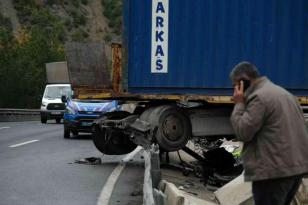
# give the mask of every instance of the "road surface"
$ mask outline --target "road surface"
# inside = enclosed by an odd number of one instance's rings
[[[76,205],[97,205],[106,204],[106,200],[112,205],[133,205],[142,204],[142,189],[144,166],[140,151],[132,159],[127,161],[125,168],[118,164],[125,156],[111,156],[103,155],[96,150],[91,140],[89,135],[81,135],[72,139],[63,139],[63,125],[54,123],[42,124],[39,122],[9,122],[0,124],[0,204],[9,205],[32,205],[36,204],[45,205],[67,205],[71,204]],[[102,160],[102,164],[94,165],[74,163],[78,160],[88,157],[100,157]],[[115,180],[114,174],[119,175],[118,180]],[[122,172],[118,172],[120,168]]]

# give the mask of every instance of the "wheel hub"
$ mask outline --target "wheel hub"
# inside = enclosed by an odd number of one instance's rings
[[[166,116],[164,123],[163,121],[162,127],[163,133],[169,140],[174,141],[178,140],[182,135],[183,133],[183,126],[181,122],[176,116],[172,115],[171,115],[167,117]]]

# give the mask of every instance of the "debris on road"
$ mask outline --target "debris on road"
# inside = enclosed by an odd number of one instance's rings
[[[191,204],[202,205],[206,204],[213,205],[253,205],[254,203],[252,192],[251,182],[245,182],[243,175],[243,168],[240,156],[242,146],[241,144],[237,145],[237,142],[224,142],[219,148],[215,147],[212,151],[203,153],[205,159],[206,159],[202,167],[203,169],[203,175],[199,178],[195,175],[191,175],[184,176],[181,169],[171,169],[167,166],[162,167],[162,177],[164,185],[160,189],[166,196],[165,205],[182,205]],[[308,205],[308,178],[304,178],[302,183],[291,205]],[[186,163],[191,165],[198,166],[199,162],[188,160],[188,157],[181,151],[182,159],[176,159],[177,154],[171,155],[170,161],[181,163],[184,158]],[[213,181],[219,184],[214,189],[209,189],[209,185]],[[230,156],[232,155],[234,159]]]
[[[135,190],[129,195],[134,196],[141,196],[143,193],[142,189],[137,189],[139,190]]]
[[[175,153],[170,153],[170,163],[168,167],[165,163],[161,168],[162,170],[162,177],[165,182],[169,184],[168,188],[160,189],[167,196],[166,205],[179,204],[220,204],[213,192],[231,181],[243,173],[243,167],[240,160],[241,146],[238,142],[231,142],[219,140],[219,142],[214,141],[209,143],[200,141],[192,143],[202,152],[197,153],[205,160],[200,161],[200,160],[193,159],[182,151]],[[191,175],[183,173],[186,166],[192,169],[191,173],[196,173]],[[195,147],[190,147],[192,151],[196,152]],[[206,145],[206,148],[202,147]]]
[[[297,192],[293,201],[291,204],[292,205],[308,205],[308,176],[305,176],[307,177],[303,179],[301,184],[298,190],[298,192]]]
[[[73,163],[82,164],[97,165],[102,164],[102,162],[101,158],[97,157],[87,157],[89,158],[84,158],[79,160],[75,160],[75,162]]]

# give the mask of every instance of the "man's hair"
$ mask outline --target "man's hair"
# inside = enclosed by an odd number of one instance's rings
[[[242,62],[238,64],[237,64],[232,70],[229,77],[232,81],[239,80],[239,78],[246,76],[251,79],[256,79],[260,77],[259,71],[258,71],[257,67],[253,64],[249,62]]]

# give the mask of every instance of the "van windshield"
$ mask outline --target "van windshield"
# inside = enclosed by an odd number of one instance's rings
[[[50,86],[52,87],[47,87],[44,95],[44,98],[62,98],[60,97],[64,95],[68,97],[71,95],[71,88],[68,86]]]

